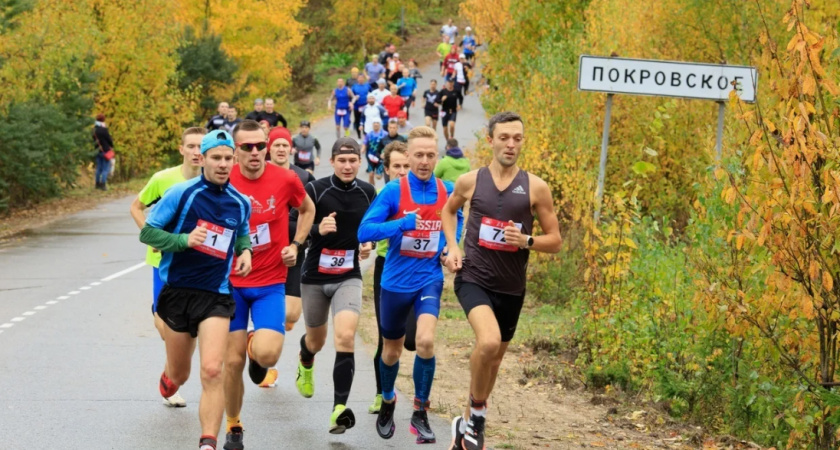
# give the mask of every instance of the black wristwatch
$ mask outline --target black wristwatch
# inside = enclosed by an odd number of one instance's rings
[[[296,246],[298,250],[301,248],[302,245],[303,244],[295,240],[294,241],[293,239],[292,244]]]

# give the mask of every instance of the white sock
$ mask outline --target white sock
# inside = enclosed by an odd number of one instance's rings
[[[470,414],[476,416],[482,417],[486,417],[486,411],[487,411],[486,407],[484,408],[477,409],[472,407],[470,407]]]

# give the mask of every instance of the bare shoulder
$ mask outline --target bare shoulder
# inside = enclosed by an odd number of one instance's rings
[[[529,183],[532,191],[541,195],[545,195],[547,193],[550,197],[550,189],[547,183],[543,179],[536,175],[532,173],[528,172],[529,178]]]
[[[455,191],[462,195],[467,194],[472,192],[475,187],[477,178],[478,169],[466,173],[458,177],[455,184]]]

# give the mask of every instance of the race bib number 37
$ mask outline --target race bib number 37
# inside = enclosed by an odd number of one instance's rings
[[[439,248],[440,238],[440,231],[415,230],[403,233],[400,249],[400,254],[404,256],[419,258],[433,258],[437,253]]]
[[[335,250],[323,249],[320,256],[318,270],[320,273],[331,274],[341,274],[349,272],[354,268],[355,252],[354,250]]]
[[[230,244],[233,237],[234,231],[203,220],[199,220],[196,226],[207,228],[207,236],[204,242],[200,245],[194,248],[195,250],[220,259],[226,259]]]
[[[504,236],[504,229],[508,224],[506,222],[486,217],[482,217],[479,233],[479,246],[498,251],[514,252],[519,251],[518,247],[506,242]],[[521,230],[522,223],[515,223],[516,227]]]

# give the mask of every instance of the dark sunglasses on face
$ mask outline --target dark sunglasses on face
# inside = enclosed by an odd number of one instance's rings
[[[239,149],[243,151],[250,152],[255,148],[259,151],[261,151],[265,149],[267,145],[266,142],[259,142],[255,143],[238,143],[237,145]]]

